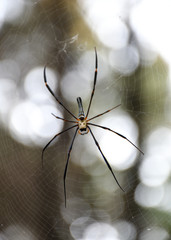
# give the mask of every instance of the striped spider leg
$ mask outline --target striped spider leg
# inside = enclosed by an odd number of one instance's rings
[[[53,114],[52,115],[58,119],[67,122],[74,124],[74,125],[62,131],[54,136],[45,146],[42,151],[42,168],[43,166],[43,160],[44,152],[51,143],[54,140],[60,135],[68,131],[73,128],[76,128],[69,148],[63,176],[64,188],[65,208],[66,206],[66,178],[69,160],[72,149],[77,132],[81,135],[87,134],[89,131],[91,135],[107,166],[120,189],[124,192],[124,190],[119,183],[108,161],[104,155],[100,147],[98,142],[95,137],[90,127],[90,126],[94,126],[106,130],[110,131],[114,133],[120,137],[126,140],[131,144],[140,152],[144,154],[140,148],[139,148],[132,142],[127,138],[121,134],[107,127],[95,124],[90,122],[91,120],[99,117],[113,110],[121,105],[121,104],[118,105],[104,112],[93,117],[88,119],[88,117],[91,105],[95,90],[97,77],[98,67],[98,59],[96,49],[95,47],[95,68],[94,77],[93,88],[91,94],[89,103],[86,115],[84,113],[82,101],[81,97],[78,97],[77,100],[79,112],[78,117],[77,117],[65,107],[61,101],[56,96],[49,86],[47,82],[46,71],[46,67],[45,65],[44,72],[44,79],[45,85],[49,91],[59,104],[76,120],[68,120],[57,116]]]

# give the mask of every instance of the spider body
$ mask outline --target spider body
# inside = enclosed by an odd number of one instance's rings
[[[78,126],[79,130],[78,131],[79,134],[84,135],[88,133],[89,131],[89,129],[87,127],[87,120],[85,118],[81,118],[81,120],[79,117]]]
[[[52,115],[58,119],[74,124],[74,125],[70,127],[55,135],[45,146],[42,151],[42,168],[43,166],[43,158],[44,152],[53,140],[60,135],[65,132],[73,128],[76,128],[75,132],[72,139],[70,147],[69,147],[67,159],[64,171],[63,182],[64,180],[64,188],[65,206],[66,208],[66,185],[65,183],[69,160],[72,149],[77,132],[81,135],[86,135],[89,131],[91,135],[107,166],[116,182],[122,191],[124,191],[117,179],[108,161],[104,155],[100,147],[98,142],[95,137],[90,127],[91,126],[97,127],[111,132],[126,140],[131,144],[139,151],[143,154],[145,154],[136,145],[127,138],[121,134],[107,127],[95,124],[90,122],[91,120],[101,116],[107,113],[120,106],[121,104],[118,105],[104,112],[93,117],[88,119],[88,117],[92,101],[94,95],[97,77],[98,61],[96,49],[95,47],[95,64],[94,81],[90,99],[86,115],[84,113],[82,101],[81,97],[77,98],[78,107],[79,111],[78,118],[69,110],[63,104],[54,93],[49,86],[47,82],[46,73],[46,65],[44,68],[44,78],[45,86],[46,86],[48,90],[60,105],[76,120],[68,120],[57,116],[53,114]]]
[[[79,127],[78,133],[82,135],[86,134],[90,131],[89,130],[87,127],[87,118],[85,116],[83,108],[82,101],[81,97],[78,97],[77,100],[79,110],[78,121],[78,129]]]

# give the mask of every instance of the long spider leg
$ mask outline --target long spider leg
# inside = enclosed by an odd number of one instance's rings
[[[110,128],[99,125],[92,123],[87,123],[90,125],[98,127],[103,129],[108,130],[116,134],[126,140],[131,144],[140,152],[144,155],[144,152],[139,148],[132,142],[127,138],[121,134],[115,131],[110,129]]]
[[[98,60],[96,48],[95,46],[95,66],[94,79],[93,90],[92,91],[90,100],[88,108],[86,115],[86,119],[88,116],[89,112],[92,100],[94,95],[96,83],[97,78],[98,66]]]
[[[93,119],[101,116],[113,110],[114,109],[115,109],[121,105],[121,104],[118,105],[106,111],[91,118],[86,121],[88,122]]]
[[[99,150],[108,168],[112,174],[117,184],[124,193],[125,191],[124,190],[119,183],[110,165],[103,153],[94,135],[92,132],[91,128],[87,126],[88,127],[91,134],[95,142],[95,143]]]
[[[73,125],[75,126],[70,127],[55,135],[45,146],[42,151],[41,160],[42,158],[42,169],[43,167],[43,158],[44,152],[50,144],[56,137],[65,132],[77,126],[78,125]]]
[[[65,119],[61,117],[54,115],[56,114],[50,113],[56,118],[62,120],[66,122],[74,123],[78,123],[75,121],[73,121]]]
[[[66,184],[65,183],[67,171],[69,161],[70,155],[73,145],[75,138],[78,130],[78,126],[77,128],[74,135],[69,149],[68,154],[68,155],[65,167],[63,179],[64,183],[64,192],[65,204],[65,208],[66,206]]]
[[[63,104],[55,95],[54,93],[49,86],[47,82],[46,73],[46,65],[44,68],[44,79],[45,85],[49,91],[60,105],[71,115],[76,119],[77,119],[75,115],[70,112]]]

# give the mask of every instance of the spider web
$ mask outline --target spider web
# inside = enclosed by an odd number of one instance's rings
[[[99,1],[90,6],[89,0],[76,2],[66,1],[35,1],[16,1],[16,6],[6,5],[5,17],[1,19],[0,72],[0,120],[1,124],[0,141],[1,151],[0,156],[0,180],[1,184],[0,197],[0,239],[7,240],[34,239],[111,239],[115,240],[150,239],[169,239],[170,233],[170,159],[169,146],[171,138],[170,125],[170,99],[169,58],[163,46],[161,50],[155,41],[148,44],[153,35],[157,38],[154,26],[149,19],[148,25],[153,27],[154,32],[145,41],[142,32],[137,30],[134,18],[141,7],[142,14],[147,2],[142,0],[142,5],[135,1]],[[76,97],[82,97],[84,109],[87,110],[93,84],[95,55],[93,46],[97,46],[98,60],[98,73],[96,89],[89,116],[92,117],[121,103],[120,107],[92,122],[115,130],[125,136],[142,149],[145,155],[140,154],[133,146],[123,139],[103,129],[91,127],[93,132],[125,193],[121,191],[104,162],[90,134],[83,136],[77,134],[72,150],[66,179],[67,195],[67,208],[64,204],[63,175],[69,147],[75,130],[69,131],[62,135],[45,151],[43,170],[41,164],[41,151],[48,141],[56,134],[71,125],[54,118],[51,113],[64,118],[74,120],[56,102],[46,89],[43,79],[43,67],[47,65],[47,77],[48,83],[56,94],[64,104],[74,115],[78,116]],[[104,26],[99,27],[101,19],[106,17],[106,11],[109,18],[106,22],[107,26],[112,26],[114,20],[117,24],[112,32]],[[163,30],[164,21],[161,19],[161,26],[158,26],[158,32],[163,36],[162,45],[168,46],[169,36],[167,42]],[[167,15],[167,0],[163,9]]]

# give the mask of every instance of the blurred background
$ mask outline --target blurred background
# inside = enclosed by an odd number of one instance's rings
[[[171,182],[170,178],[171,166],[171,153],[170,149],[171,139],[171,77],[170,73],[171,63],[171,32],[170,28],[171,16],[170,12],[171,4],[170,0],[52,0],[18,0],[14,2],[7,0],[0,0],[0,7],[0,240],[37,240],[41,239],[110,240],[163,240],[170,239],[171,231]],[[82,97],[85,113],[87,109],[93,85],[95,65],[95,45],[97,50],[98,60],[98,72],[96,89],[89,115],[90,118],[120,104],[116,109],[92,121],[97,124],[108,127],[125,136],[143,151],[143,155],[127,141],[106,130],[90,126],[104,154],[108,160],[120,184],[125,191],[123,193],[114,180],[90,134],[82,136],[77,134],[72,150],[66,179],[67,197],[67,205],[65,209],[64,201],[63,176],[68,152],[74,133],[73,128],[56,138],[44,153],[44,166],[42,170],[41,156],[43,147],[58,133],[73,125],[55,118],[51,113],[63,118],[74,120],[55,100],[44,85],[43,72],[45,64],[48,83],[58,97],[63,103],[74,115],[78,116],[78,108],[76,100],[78,96]]]

